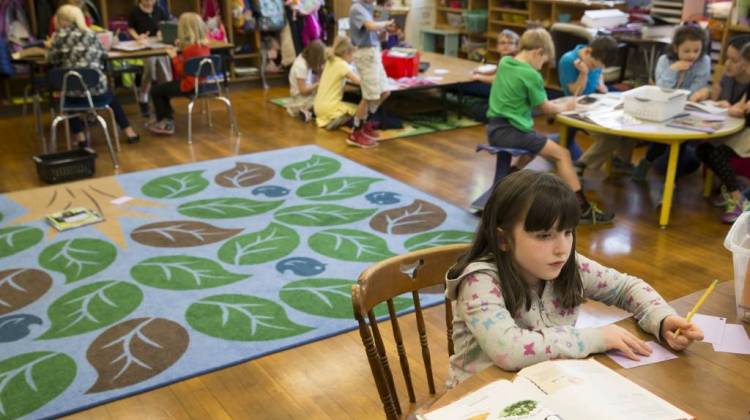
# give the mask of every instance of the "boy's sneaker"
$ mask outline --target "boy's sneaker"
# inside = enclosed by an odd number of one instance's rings
[[[378,124],[377,123],[372,121],[368,121],[363,125],[362,130],[364,134],[373,139],[377,139],[380,137],[377,131]]]
[[[148,129],[153,133],[157,134],[170,135],[175,133],[175,129],[174,122],[170,120],[163,120],[149,126]]]
[[[599,209],[596,205],[592,203],[588,203],[588,207],[582,211],[580,219],[580,224],[596,224],[611,223],[614,218],[614,213],[609,212]]]
[[[725,186],[721,185],[719,194],[712,196],[709,201],[712,206],[720,208],[722,207],[726,207],[728,201],[731,196],[728,193]]]
[[[140,102],[138,103],[141,115],[144,118],[149,118],[150,116],[150,112],[149,103],[147,102]]]
[[[744,212],[750,210],[750,202],[741,195],[739,199],[735,199],[730,196],[727,201],[726,209],[724,214],[721,219],[725,223],[730,224],[734,223],[739,216]]]
[[[361,129],[352,132],[348,136],[346,141],[349,145],[362,148],[372,148],[377,146],[378,144],[376,140],[369,137]]]
[[[647,182],[647,176],[649,171],[651,167],[651,162],[643,158],[634,169],[632,177],[633,181],[641,183]]]
[[[582,179],[586,167],[585,163],[584,163],[580,161],[574,161],[573,163],[576,174],[579,179]]]

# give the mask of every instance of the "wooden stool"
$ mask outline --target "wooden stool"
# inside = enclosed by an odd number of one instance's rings
[[[422,47],[423,51],[428,52],[436,52],[437,38],[442,35],[444,41],[443,43],[444,47],[444,55],[449,56],[458,57],[459,47],[459,37],[461,32],[457,30],[447,30],[431,28],[426,29],[421,29]]]
[[[471,204],[471,208],[481,212],[484,208],[496,184],[510,172],[511,162],[512,157],[524,155],[534,155],[527,150],[523,149],[505,148],[497,147],[485,144],[478,144],[476,147],[476,152],[485,151],[496,156],[496,167],[492,186]]]

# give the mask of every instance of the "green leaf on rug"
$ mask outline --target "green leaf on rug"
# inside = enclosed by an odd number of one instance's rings
[[[39,257],[39,264],[46,269],[62,273],[66,276],[66,284],[80,280],[102,271],[115,261],[117,250],[111,243],[102,240],[91,238],[77,238],[59,242],[49,246],[43,250]]]
[[[187,350],[190,340],[187,330],[181,325],[173,321],[162,318],[147,317],[127,320],[112,326],[104,331],[91,343],[86,352],[86,358],[96,370],[98,375],[96,382],[86,393],[88,394],[122,388],[139,383],[158,375],[174,364]]]
[[[205,189],[209,185],[209,181],[202,177],[203,170],[197,170],[172,174],[154,179],[148,182],[142,186],[141,191],[144,195],[154,198],[179,198],[195,194]]]
[[[25,415],[43,406],[64,392],[75,379],[77,368],[75,361],[69,356],[63,353],[47,351],[41,351],[21,354],[0,361],[0,419],[15,419]]]
[[[123,281],[109,280],[84,285],[72,290],[55,300],[48,308],[48,315],[52,324],[49,330],[38,339],[51,339],[72,336],[96,330],[114,323],[125,317],[132,312],[142,303],[143,293],[140,288],[133,284]]]
[[[302,312],[318,316],[331,318],[352,319],[352,285],[356,284],[352,280],[328,278],[316,278],[296,281],[286,284],[280,291],[280,299],[288,305]],[[394,301],[395,309],[399,311],[413,306],[412,298],[396,297]],[[375,307],[376,316],[387,314],[387,307],[384,303]]]
[[[341,163],[333,158],[319,155],[313,155],[310,159],[289,165],[282,169],[281,174],[283,178],[290,180],[301,181],[323,178],[339,171],[341,167]]]
[[[190,305],[185,315],[188,322],[194,329],[210,336],[228,340],[249,341],[264,341],[284,338],[302,334],[315,329],[304,325],[297,324],[289,319],[283,306],[271,300],[249,295],[231,294],[224,294],[204,298]]]
[[[25,250],[35,245],[41,241],[44,235],[43,231],[37,228],[26,226],[13,226],[0,229],[0,258],[12,255]]]
[[[384,179],[365,177],[340,177],[321,180],[309,183],[302,186],[296,191],[297,196],[310,200],[316,201],[333,200],[341,200],[363,194],[368,190],[370,185],[375,182],[381,181]]]
[[[348,261],[365,262],[376,262],[395,255],[394,253],[389,250],[385,240],[373,234],[362,231],[350,229],[329,229],[313,234],[309,239],[308,243],[311,249],[322,255],[337,259]]]
[[[259,201],[242,198],[232,197],[224,198],[204,199],[181,204],[178,208],[178,212],[186,216],[199,218],[212,219],[222,219],[246,217],[261,214],[276,209],[284,203],[284,200],[270,201]]]
[[[444,230],[442,231],[433,231],[413,236],[406,241],[405,242],[405,248],[411,252],[422,249],[445,245],[463,243],[469,243],[473,241],[474,237],[474,232],[451,230]]]
[[[4,217],[3,213],[1,211],[0,214],[0,221],[1,223]]]
[[[219,259],[227,263],[237,265],[247,265],[265,263],[288,255],[298,247],[300,240],[298,233],[290,228],[276,223],[270,223],[265,229],[236,237],[228,241],[220,248],[218,253]]]
[[[293,225],[304,226],[328,226],[346,224],[367,218],[377,211],[377,209],[357,209],[331,204],[313,204],[309,205],[301,205],[284,208],[278,211],[274,214],[274,218],[282,222]]]
[[[206,289],[230,284],[251,277],[246,274],[237,274],[227,271],[218,263],[210,259],[184,255],[176,255],[150,258],[140,262],[131,269],[131,276],[138,282],[147,286],[163,289],[176,290],[183,290]]]

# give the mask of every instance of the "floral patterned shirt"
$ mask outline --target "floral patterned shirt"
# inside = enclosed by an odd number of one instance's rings
[[[475,262],[468,265],[459,278],[447,279],[446,297],[453,300],[453,337],[455,354],[450,358],[450,371],[447,386],[451,387],[480,371],[494,364],[506,370],[516,370],[546,360],[561,358],[584,358],[590,354],[606,351],[601,328],[574,328],[579,308],[564,309],[555,295],[553,285],[547,282],[541,296],[532,294],[530,311],[521,310],[513,317],[506,308],[500,287],[496,265],[488,262]],[[665,317],[676,313],[655,290],[642,280],[603,266],[577,253],[576,259],[583,283],[584,297],[619,307],[633,313],[641,328],[659,338],[661,322]]]
[[[48,60],[53,66],[63,68],[91,68],[97,70],[100,75],[98,84],[94,86],[89,86],[90,93],[95,96],[101,95],[107,92],[107,79],[104,73],[104,61],[106,54],[101,43],[93,31],[84,31],[74,26],[57,29],[54,35],[53,40],[48,52]],[[76,97],[84,97],[86,92],[69,90],[67,96]]]

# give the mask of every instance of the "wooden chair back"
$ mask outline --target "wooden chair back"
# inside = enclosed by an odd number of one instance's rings
[[[405,384],[411,404],[416,403],[413,381],[399,320],[396,316],[394,298],[409,292],[413,300],[419,340],[430,396],[436,393],[426,329],[418,290],[436,287],[443,291],[445,274],[458,258],[469,250],[469,244],[456,244],[421,250],[390,258],[380,262],[364,271],[352,289],[352,298],[354,314],[377,388],[387,419],[397,419],[402,413],[382,337],[379,330],[374,309],[378,305],[382,303],[386,304]],[[446,334],[449,355],[453,355],[452,328],[452,312],[450,302],[445,301],[446,320]]]

